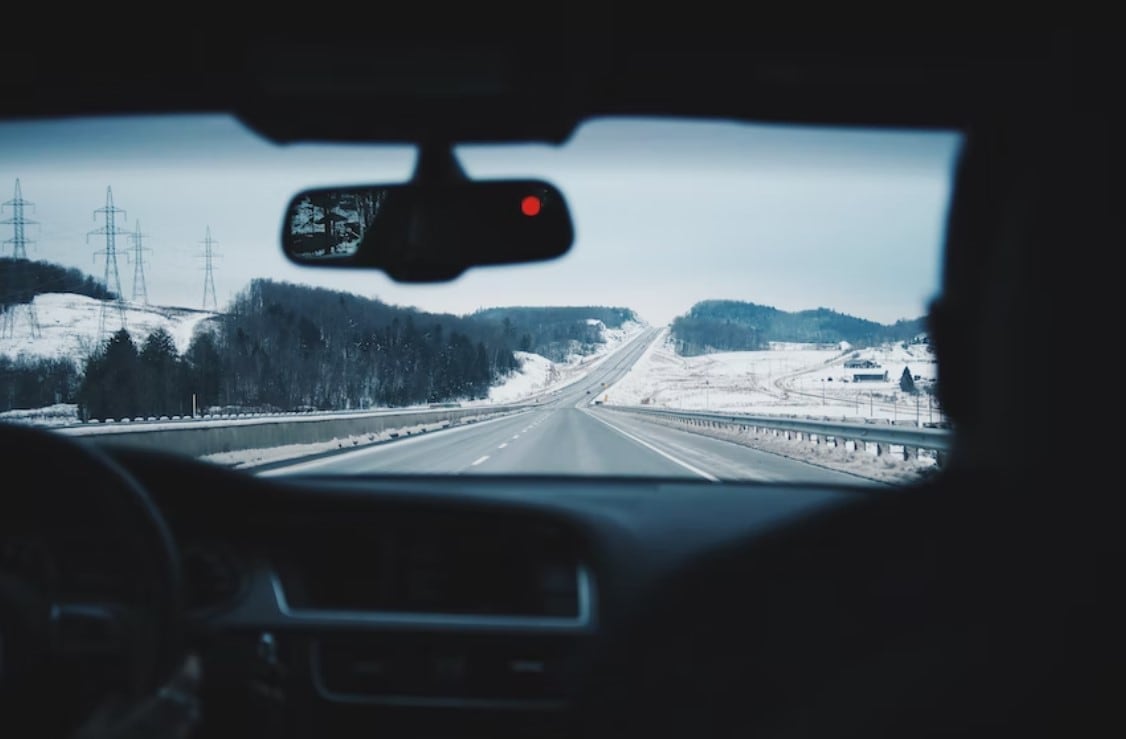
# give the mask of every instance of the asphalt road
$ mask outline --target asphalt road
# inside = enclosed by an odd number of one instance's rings
[[[717,480],[744,479],[764,481],[843,482],[856,483],[859,478],[784,458],[741,445],[655,424],[635,417],[590,405],[601,389],[623,376],[658,334],[651,329],[601,362],[583,379],[542,399],[534,408],[513,415],[421,435],[267,471],[262,475],[279,475],[308,472],[350,474],[379,473],[458,474],[543,474],[671,477]]]

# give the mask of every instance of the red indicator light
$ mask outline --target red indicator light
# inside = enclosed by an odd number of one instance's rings
[[[533,195],[529,195],[524,197],[521,202],[521,209],[524,215],[529,216],[529,217],[538,215],[542,207],[542,203],[538,197]]]

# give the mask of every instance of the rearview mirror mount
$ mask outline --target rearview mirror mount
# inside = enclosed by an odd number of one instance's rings
[[[287,208],[282,233],[283,251],[291,261],[304,265],[377,269],[402,282],[433,282],[453,279],[474,266],[526,263],[556,258],[568,252],[575,234],[563,194],[551,184],[540,180],[470,180],[464,175],[449,147],[422,147],[413,179],[408,183],[325,188],[303,191],[294,197]]]

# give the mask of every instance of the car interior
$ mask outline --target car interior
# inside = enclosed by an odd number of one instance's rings
[[[754,737],[1123,736],[1123,613],[1117,602],[1122,541],[1113,507],[1109,408],[1087,399],[1066,375],[1102,372],[1065,356],[1085,336],[1110,348],[1110,259],[1122,217],[1111,201],[1119,34],[1060,32],[718,33],[536,32],[417,34],[351,29],[339,18],[309,16],[310,26],[280,34],[226,21],[108,41],[94,29],[57,55],[33,35],[4,47],[27,68],[6,77],[1,122],[214,112],[231,114],[266,142],[417,146],[419,160],[402,200],[434,215],[428,257],[384,262],[362,250],[330,268],[342,273],[381,269],[404,282],[441,284],[469,268],[560,256],[583,227],[581,208],[550,210],[568,189],[531,170],[508,186],[537,194],[537,233],[490,213],[491,198],[450,154],[460,144],[562,145],[586,122],[620,116],[961,133],[942,246],[941,287],[926,315],[952,444],[939,471],[916,482],[883,486],[598,475],[250,474],[179,453],[1,423],[0,539],[36,541],[50,553],[52,588],[39,564],[0,566],[0,735],[7,737]],[[262,240],[276,252],[292,248],[271,221]],[[411,227],[406,216],[388,232],[388,244]],[[522,240],[539,246],[518,254],[508,243]]]

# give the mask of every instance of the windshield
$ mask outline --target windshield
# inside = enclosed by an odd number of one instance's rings
[[[926,329],[926,308],[938,291],[944,224],[961,137],[952,131],[895,131],[610,118],[587,123],[565,145],[461,146],[455,152],[471,178],[530,177],[549,181],[565,194],[575,224],[576,241],[567,255],[545,263],[475,268],[450,283],[399,284],[379,272],[298,266],[287,261],[278,242],[286,207],[297,192],[314,187],[405,182],[414,168],[415,151],[408,146],[274,146],[225,116],[180,116],[0,123],[3,250],[0,254],[0,420],[52,426],[60,433],[166,449],[259,474],[325,473],[519,474],[885,483],[912,480],[935,471],[944,457],[949,430],[934,394],[936,368]]]

